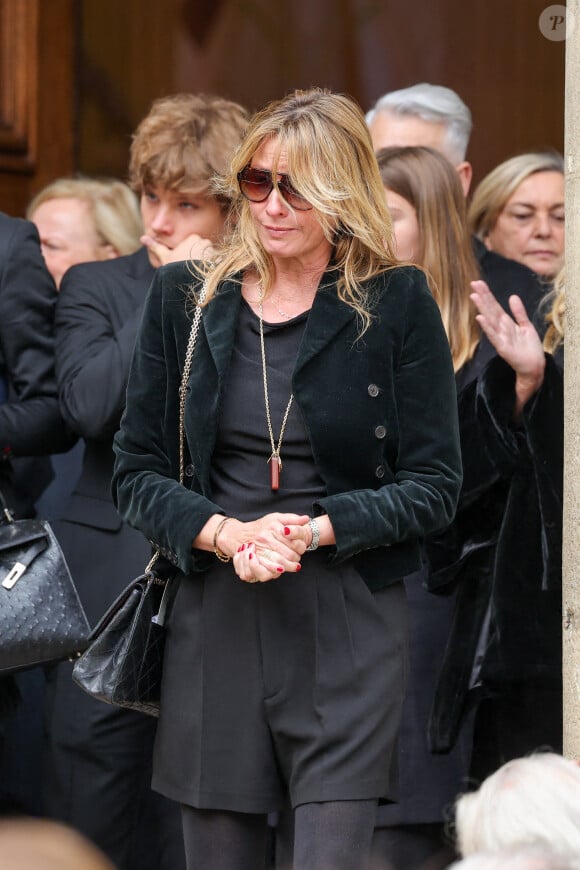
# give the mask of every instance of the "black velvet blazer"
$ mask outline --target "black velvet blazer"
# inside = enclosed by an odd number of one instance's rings
[[[373,322],[361,341],[356,339],[359,331],[355,312],[338,298],[336,285],[326,276],[318,290],[305,329],[293,376],[293,390],[309,435],[313,456],[328,494],[316,504],[304,505],[304,513],[329,513],[337,539],[329,558],[339,560],[354,556],[356,566],[371,589],[377,589],[409,573],[419,565],[419,538],[449,524],[454,514],[462,478],[458,433],[456,391],[448,344],[437,307],[419,270],[399,267],[373,280],[368,287],[373,306]],[[228,371],[241,298],[239,280],[226,281],[204,311],[188,388],[185,418],[188,474],[185,487],[178,484],[178,391],[190,328],[192,304],[186,302],[186,289],[193,279],[185,263],[159,268],[151,288],[135,350],[127,393],[127,407],[115,442],[116,462],[113,490],[121,516],[144,533],[184,573],[206,569],[215,559],[214,555],[192,549],[192,542],[212,514],[223,510],[211,500],[210,469],[220,412],[220,401]]]
[[[524,408],[520,427],[512,426],[515,373],[499,356],[491,360],[477,379],[471,382],[459,398],[460,429],[465,476],[455,522],[445,530],[429,538],[427,545],[431,571],[429,581],[430,590],[442,593],[456,592],[455,614],[435,695],[429,730],[429,742],[433,751],[446,752],[452,747],[470,705],[489,692],[509,693],[511,684],[526,684],[532,693],[535,685],[561,687],[561,581],[563,477],[563,376],[556,359],[546,354],[546,369],[543,385]]]

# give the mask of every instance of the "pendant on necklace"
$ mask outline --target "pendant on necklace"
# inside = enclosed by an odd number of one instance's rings
[[[293,401],[293,394],[291,393],[284,415],[281,426],[277,446],[276,444],[272,427],[268,389],[267,372],[264,337],[263,322],[263,308],[262,299],[260,296],[259,306],[260,347],[261,347],[262,368],[264,392],[264,399],[268,432],[272,451],[268,461],[270,465],[271,488],[275,493],[279,488],[279,482],[282,463],[280,456],[280,452],[288,417]]]
[[[279,484],[280,472],[282,465],[279,455],[273,453],[270,457],[268,461],[270,465],[271,483],[271,487],[272,491],[277,491],[279,488]]]

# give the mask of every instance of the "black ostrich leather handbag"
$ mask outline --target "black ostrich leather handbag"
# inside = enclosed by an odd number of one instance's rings
[[[142,575],[131,582],[109,608],[92,633],[90,645],[73,666],[73,679],[78,685],[94,697],[110,704],[158,716],[165,637],[165,621],[174,593],[173,570],[168,577],[166,571],[153,570],[161,555],[156,552]],[[180,483],[184,482],[184,421],[185,390],[191,369],[192,358],[201,318],[201,309],[198,305],[192,324],[186,355],[180,390]]]
[[[36,666],[79,656],[89,643],[90,628],[63,553],[49,523],[39,519],[14,520],[4,500],[4,496],[0,492],[0,674],[7,674]]]

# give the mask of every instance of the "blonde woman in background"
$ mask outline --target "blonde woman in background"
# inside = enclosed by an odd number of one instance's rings
[[[529,268],[543,280],[550,282],[562,266],[564,253],[564,165],[562,156],[555,150],[519,154],[501,163],[481,181],[475,190],[469,209],[469,220],[473,232],[489,249],[521,263]]]
[[[58,290],[64,275],[71,266],[82,263],[112,259],[135,252],[140,246],[140,237],[143,231],[138,199],[128,185],[116,179],[82,177],[59,177],[38,192],[28,206],[27,217],[35,224],[39,234],[42,253],[48,270],[52,276]],[[67,453],[51,457],[55,477],[36,505],[39,514],[50,520],[58,519],[65,503],[71,493],[80,473],[84,445],[80,441]]]
[[[135,252],[140,246],[140,238],[143,230],[137,197],[127,185],[118,180],[75,177],[57,179],[38,192],[28,206],[27,216],[37,227],[46,264],[58,288],[65,272],[74,264],[110,259]]]

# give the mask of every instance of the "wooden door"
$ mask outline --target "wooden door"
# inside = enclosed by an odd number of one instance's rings
[[[74,82],[77,0],[0,0],[0,210],[12,215],[23,216],[28,202],[34,193],[50,181],[73,171],[75,142],[74,129],[75,94]]]

